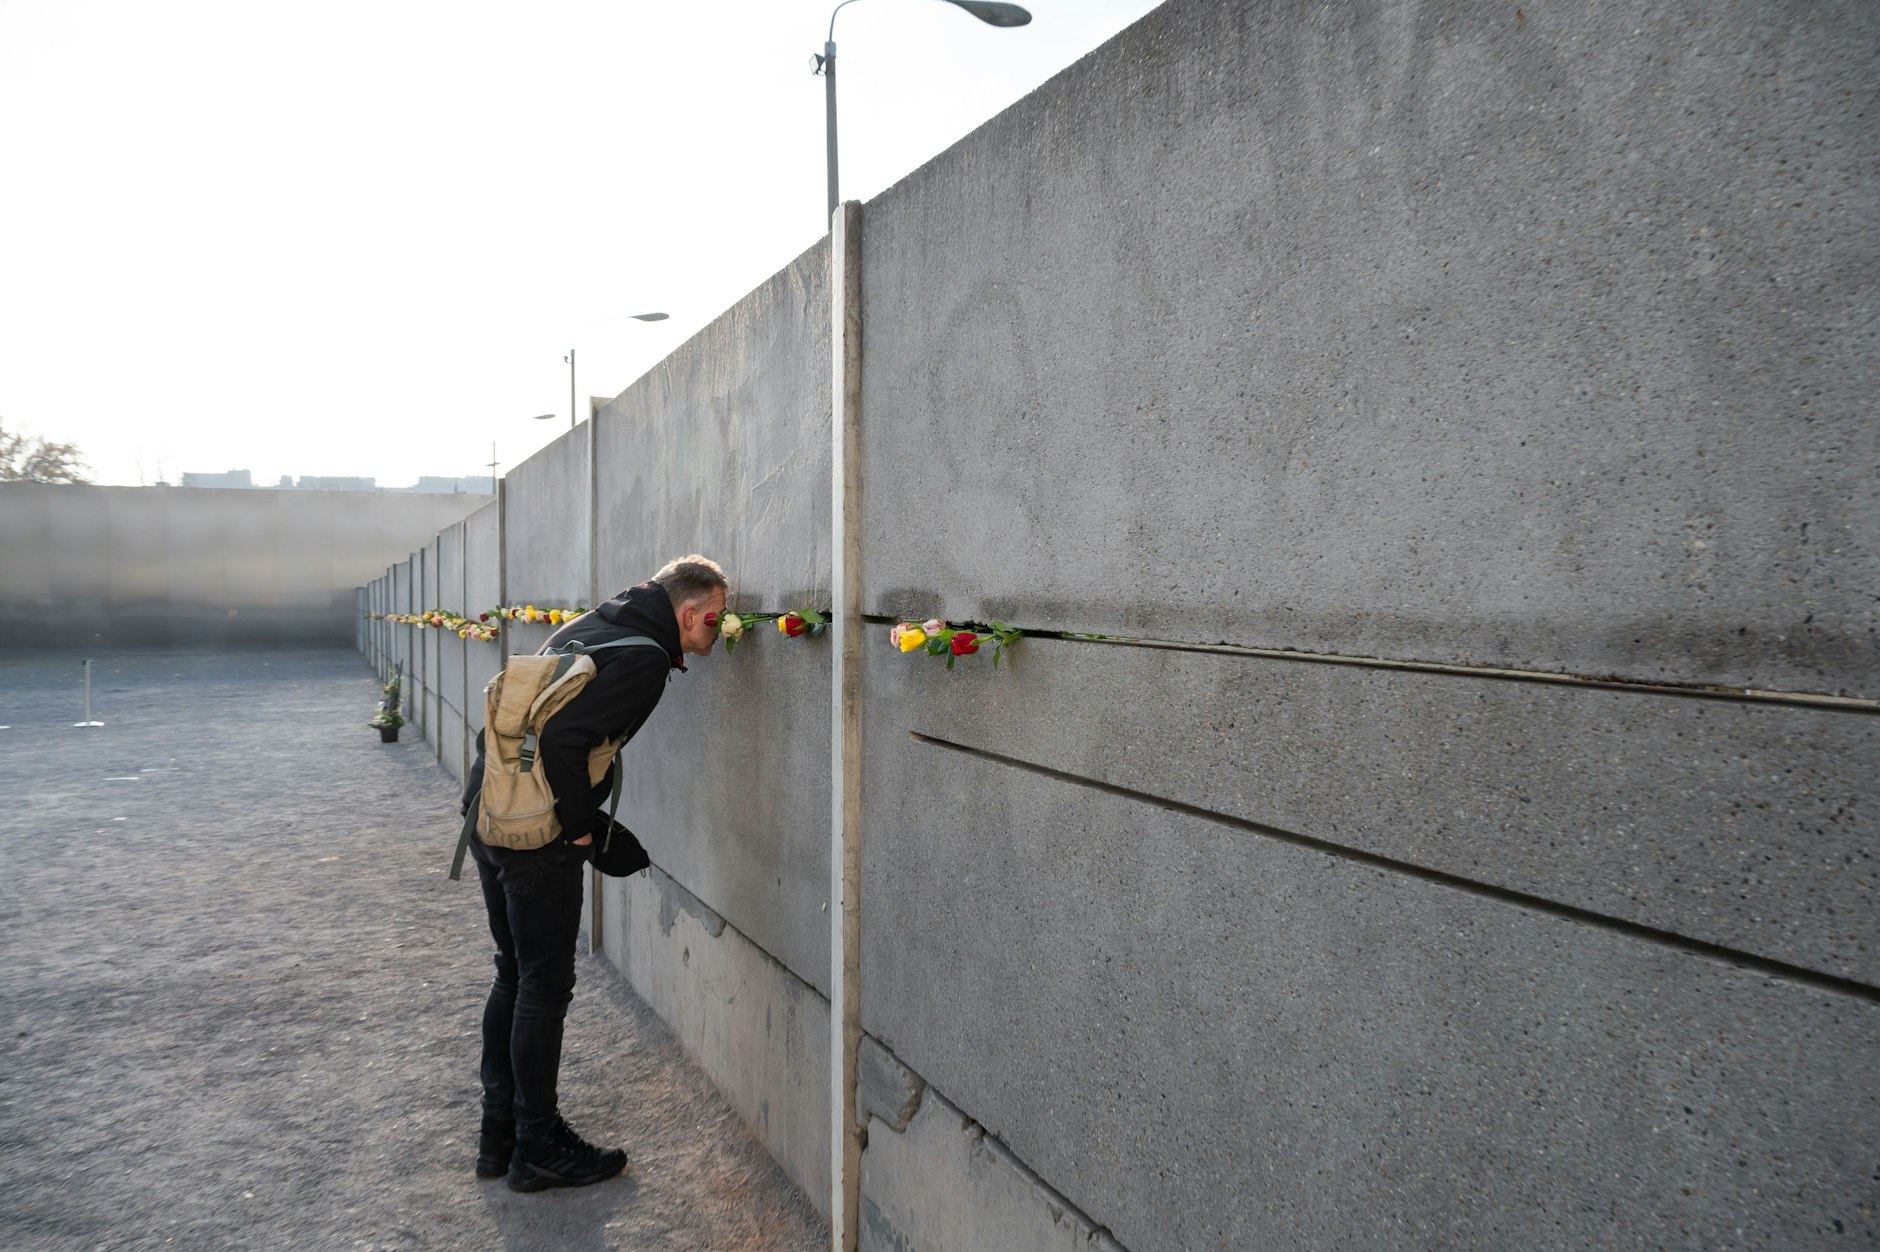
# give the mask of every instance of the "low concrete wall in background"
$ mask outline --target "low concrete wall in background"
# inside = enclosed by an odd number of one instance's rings
[[[0,636],[6,647],[188,646],[346,644],[357,638],[355,588],[488,500],[488,496],[84,486],[0,483]]]

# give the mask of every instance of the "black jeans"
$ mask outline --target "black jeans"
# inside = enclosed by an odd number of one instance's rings
[[[556,1093],[565,1015],[575,983],[575,954],[580,922],[585,851],[562,840],[537,850],[517,851],[491,847],[474,838],[469,845],[477,864],[496,950],[496,974],[484,1012],[481,1071],[485,1117],[516,1122],[518,1137],[537,1138],[552,1125],[557,1115]]]

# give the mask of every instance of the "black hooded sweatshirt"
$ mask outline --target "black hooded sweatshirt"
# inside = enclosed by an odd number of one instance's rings
[[[590,646],[633,635],[644,635],[663,645],[665,658],[643,646],[607,649],[591,655],[598,671],[584,689],[550,718],[540,744],[540,758],[547,782],[556,798],[556,813],[565,839],[606,835],[605,805],[611,794],[612,773],[591,787],[587,778],[588,754],[606,738],[624,743],[635,735],[656,706],[674,669],[685,671],[676,615],[666,590],[649,581],[622,592],[592,611],[565,623],[551,635],[547,646],[561,646],[575,639]],[[482,738],[479,734],[477,760],[467,781],[462,812],[480,791],[483,771]]]

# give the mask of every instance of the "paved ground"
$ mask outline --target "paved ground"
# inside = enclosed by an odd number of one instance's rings
[[[491,951],[474,882],[446,880],[455,790],[422,742],[383,746],[366,726],[378,685],[357,654],[341,651],[102,655],[94,676],[97,729],[81,730],[80,660],[59,655],[0,659],[0,864],[0,1248],[221,1248],[806,1249],[827,1247],[827,1228],[609,965],[583,956],[563,1067],[563,1106],[578,1129],[630,1150],[628,1174],[592,1188],[524,1196],[473,1177],[477,1034]]]

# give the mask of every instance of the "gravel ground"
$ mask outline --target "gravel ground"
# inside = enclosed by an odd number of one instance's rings
[[[81,730],[81,659],[48,654],[0,659],[0,1032],[0,1248],[222,1248],[807,1249],[827,1247],[828,1229],[623,980],[598,958],[582,956],[562,1068],[562,1104],[577,1130],[630,1151],[627,1175],[590,1188],[521,1195],[473,1176],[478,1028],[492,952],[474,879],[447,881],[456,789],[421,741],[382,746],[367,726],[378,683],[356,653],[336,651],[102,654],[94,667],[94,711],[103,728]]]

